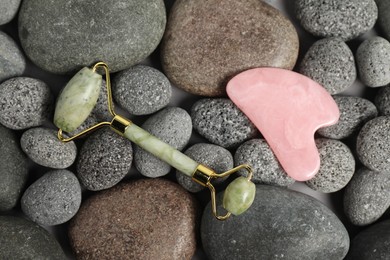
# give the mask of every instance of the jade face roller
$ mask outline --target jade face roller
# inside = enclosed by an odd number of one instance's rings
[[[238,215],[246,211],[251,205],[255,196],[255,184],[251,182],[252,171],[249,165],[240,165],[224,173],[218,174],[206,166],[198,163],[182,153],[136,125],[129,120],[115,113],[113,107],[109,68],[104,62],[98,62],[91,69],[86,67],[80,70],[68,83],[62,91],[57,101],[54,118],[54,124],[59,128],[58,133],[58,137],[61,141],[66,142],[73,140],[94,130],[103,126],[110,126],[111,129],[130,140],[140,147],[164,161],[180,171],[198,183],[209,188],[211,194],[212,210],[213,214],[217,219],[222,220],[229,218],[231,214]],[[105,72],[107,93],[108,97],[108,109],[113,117],[112,122],[102,122],[87,129],[69,138],[63,137],[63,131],[68,132],[72,132],[84,122],[91,112],[97,102],[102,82],[102,76],[95,71],[99,68],[103,68]],[[247,171],[247,177],[239,177],[229,184],[224,192],[223,201],[223,206],[227,211],[226,215],[217,215],[216,196],[215,189],[211,182],[212,179],[225,177],[242,169]]]

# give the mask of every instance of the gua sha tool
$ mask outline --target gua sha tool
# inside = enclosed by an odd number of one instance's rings
[[[318,172],[320,165],[320,159],[314,139],[314,134],[317,129],[334,124],[339,120],[339,108],[328,92],[319,84],[307,77],[292,71],[275,68],[256,68],[242,72],[230,80],[227,86],[227,92],[229,97],[248,117],[260,131],[268,143],[284,169],[289,176],[298,181],[305,181],[310,179]]]
[[[224,173],[218,174],[206,166],[198,163],[182,153],[136,125],[129,120],[115,113],[113,107],[109,68],[105,63],[101,62],[94,65],[92,69],[84,68],[77,73],[68,83],[62,91],[58,99],[55,111],[54,120],[55,125],[59,128],[58,133],[58,137],[61,141],[66,142],[73,140],[98,128],[104,126],[108,126],[117,133],[127,138],[145,150],[151,153],[193,179],[197,183],[209,188],[211,194],[212,210],[213,214],[217,219],[222,220],[228,219],[231,215],[239,215],[246,211],[251,205],[255,196],[255,184],[251,182],[252,174],[252,169],[247,165],[240,165]],[[108,110],[112,114],[113,118],[111,122],[102,122],[83,131],[69,138],[63,137],[63,131],[72,132],[80,126],[88,116],[96,104],[101,86],[102,80],[102,76],[95,71],[99,68],[103,68],[105,72],[106,84],[108,96]],[[211,182],[212,179],[226,177],[242,169],[247,171],[247,177],[239,177],[229,184],[224,193],[223,200],[223,206],[227,211],[227,215],[217,215],[216,198],[215,189]]]

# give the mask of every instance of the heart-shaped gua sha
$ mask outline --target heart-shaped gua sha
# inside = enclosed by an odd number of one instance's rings
[[[334,124],[339,120],[339,109],[331,95],[319,84],[307,77],[292,71],[275,68],[255,68],[243,72],[231,79],[227,86],[227,93],[230,98],[248,117],[260,131],[268,143],[288,175],[298,181],[305,181],[311,179],[318,171],[320,164],[320,159],[314,139],[314,134],[317,129]]]

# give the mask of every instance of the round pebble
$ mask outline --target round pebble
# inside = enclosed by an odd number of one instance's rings
[[[335,139],[343,139],[351,136],[358,133],[364,124],[368,121],[376,117],[378,113],[376,106],[370,101],[366,99],[360,97],[348,96],[333,96],[334,99],[339,108],[340,114],[339,120],[336,124],[321,128],[316,132],[325,137]]]
[[[69,225],[69,237],[77,259],[158,259],[164,260],[179,259],[191,259],[195,252],[196,246],[196,234],[197,204],[194,198],[177,184],[163,179],[145,179],[119,185],[109,190],[98,193],[84,202],[79,212]]]
[[[381,31],[386,39],[390,41],[390,4],[388,0],[375,0],[378,7],[378,23],[381,29]]]
[[[236,166],[243,164],[248,164],[252,167],[253,171],[253,176],[252,181],[255,183],[266,184],[280,186],[287,186],[291,185],[295,182],[294,179],[290,178],[279,163],[277,159],[268,144],[264,139],[252,139],[242,144],[237,150],[234,156],[234,161]],[[246,177],[246,171],[245,174]]]
[[[231,100],[224,98],[212,99],[209,98],[205,99],[201,99],[194,104],[191,110],[191,116],[195,130],[210,142],[226,148],[236,147],[245,141],[256,136],[258,133],[257,129],[254,125],[234,104]]]
[[[359,134],[357,140],[357,146],[356,148],[358,157],[363,164],[370,169],[376,171],[390,172],[390,117],[382,116],[371,120],[364,125]]]
[[[2,0],[1,3],[2,9],[1,7],[0,14],[0,26],[9,22],[16,16],[21,0]]]
[[[28,177],[28,172],[27,159],[19,147],[19,142],[12,131],[0,125],[0,163],[1,167],[0,174],[0,211],[8,211],[16,206],[22,193],[22,189],[23,189]]]
[[[385,116],[390,116],[390,84],[389,86],[383,87],[379,89],[375,98],[375,104],[378,110],[380,115]]]
[[[26,62],[24,57],[22,53],[17,45],[11,37],[4,33],[0,31],[0,60],[1,58],[0,67],[0,82],[13,77],[22,75],[25,70],[26,66]],[[2,12],[4,5],[0,11]],[[1,21],[1,16],[0,19]]]
[[[132,146],[131,142],[113,131],[109,129],[102,129],[92,134],[87,140],[86,140],[81,149],[76,165],[78,178],[79,178],[82,185],[89,190],[101,190],[109,188],[121,181],[130,170],[132,164],[133,154]]]
[[[43,69],[55,73],[65,73],[74,71],[83,66],[90,66],[99,59],[105,61],[113,72],[128,68],[140,62],[154,51],[163,36],[166,22],[166,12],[163,0],[151,0],[147,1],[129,0],[108,1],[102,0],[95,1],[93,5],[75,0],[47,2],[46,0],[38,0],[36,1],[23,1],[19,13],[18,25],[20,41],[25,52],[34,63]]]
[[[25,192],[21,200],[21,208],[25,215],[35,222],[41,225],[56,225],[64,223],[71,219],[77,212],[81,203],[81,188],[78,180],[74,174],[67,170],[55,170],[47,173],[31,185]]]
[[[328,38],[317,41],[313,44],[306,53],[300,65],[299,72],[304,75],[312,79],[320,84],[331,94],[337,94],[342,92],[352,85],[356,78],[356,71],[354,57],[352,52],[348,46],[339,38]]]
[[[142,65],[138,65],[121,72],[116,75],[113,82],[113,94],[115,99],[121,107],[127,110],[130,114],[137,115],[146,115],[151,114],[167,106],[170,100],[172,93],[172,88],[170,83],[163,73],[154,68]]]
[[[321,164],[318,173],[313,178],[305,182],[309,187],[317,191],[328,193],[335,192],[345,187],[351,179],[355,171],[355,160],[350,148],[340,141],[329,139],[321,138],[315,140],[319,152]]]
[[[31,160],[40,165],[51,168],[60,169],[64,169],[72,165],[76,159],[77,153],[77,148],[74,142],[72,141],[64,143],[58,139],[57,135],[57,131],[45,128],[39,127],[37,128],[33,128],[26,131],[23,134],[20,141],[22,150],[26,153]]]
[[[233,168],[234,166],[233,157],[229,151],[222,147],[216,145],[204,143],[197,143],[186,150],[184,153],[191,158],[197,162],[202,164],[212,169],[217,173],[223,173]],[[176,171],[176,178],[179,184],[189,191],[194,193],[203,190],[205,187],[197,183],[187,176],[179,171]],[[220,178],[212,181],[213,184],[217,184],[226,179],[227,178]]]
[[[351,40],[373,28],[378,16],[378,9],[374,0],[344,0],[340,1],[326,0],[322,1],[314,0],[299,0],[294,1],[295,7],[295,12],[296,16],[303,28],[315,36],[320,37],[339,37],[345,40]]]
[[[236,74],[250,68],[259,67],[276,67],[288,69],[292,69],[296,62],[299,46],[297,33],[291,22],[276,9],[262,1],[254,0],[239,1],[231,0],[226,0],[222,3],[218,0],[198,0],[196,1],[175,1],[171,10],[161,49],[162,65],[165,72],[174,85],[196,95],[213,96],[224,95],[227,81]]]
[[[173,147],[178,150],[182,150],[188,143],[192,133],[192,124],[190,115],[184,110],[178,107],[168,107],[148,118],[142,126],[142,128]],[[135,146],[134,157],[135,166],[140,173],[145,176],[154,178],[166,175],[170,172],[171,166],[148,152],[137,146]]]
[[[20,130],[42,125],[47,120],[51,117],[53,98],[51,94],[50,89],[45,83],[37,79],[25,77],[18,77],[7,80],[0,85],[0,123],[11,129]]]

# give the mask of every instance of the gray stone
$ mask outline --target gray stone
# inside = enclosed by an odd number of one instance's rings
[[[60,169],[64,169],[72,165],[76,159],[77,153],[77,148],[74,142],[72,141],[64,143],[59,140],[57,136],[57,131],[47,128],[39,127],[37,128],[33,128],[26,131],[23,134],[20,141],[22,150],[26,153],[31,160],[40,165],[51,168]]]
[[[378,23],[382,30],[383,35],[390,41],[390,4],[388,0],[375,0],[376,3],[378,7]]]
[[[294,179],[290,178],[284,170],[278,161],[268,144],[264,139],[252,139],[242,144],[237,150],[234,156],[234,161],[236,166],[243,164],[248,164],[252,167],[253,171],[253,176],[252,181],[255,183],[260,183],[279,186],[288,186],[294,183]],[[246,177],[246,171],[245,174]]]
[[[74,174],[67,170],[58,170],[54,171],[48,172],[32,184],[25,192],[21,200],[21,208],[25,215],[35,222],[41,225],[56,225],[64,223],[71,219],[77,212],[80,206],[82,197],[80,183]]]
[[[377,36],[366,40],[358,47],[356,54],[356,61],[360,79],[366,85],[370,87],[379,87],[384,86],[390,83],[390,43],[386,39]]]
[[[383,87],[379,89],[375,98],[375,104],[377,108],[380,115],[385,116],[390,116],[390,84],[389,86]]]
[[[19,146],[19,142],[12,131],[0,125],[0,198],[0,211],[6,211],[15,207],[18,202],[25,184],[27,180],[28,176],[27,158],[26,157],[21,150]]]
[[[340,93],[350,87],[356,79],[356,71],[354,57],[352,52],[348,46],[339,38],[328,38],[317,41],[313,44],[306,53],[300,65],[299,72],[307,76],[320,84],[332,95]]]
[[[347,254],[349,246],[349,239],[347,231],[335,214],[321,203],[310,196],[283,188],[266,185],[256,185],[256,197],[248,211],[237,217],[233,216],[225,221],[218,221],[210,213],[211,208],[209,203],[204,211],[201,224],[201,233],[202,245],[209,259],[222,259],[226,260],[233,259],[297,259],[301,260],[310,259],[342,259]],[[218,211],[222,213],[222,207],[218,207]]]
[[[188,156],[193,159],[197,162],[202,164],[212,169],[217,173],[223,173],[233,168],[234,164],[233,161],[233,157],[229,151],[222,147],[216,145],[204,143],[199,143],[194,145],[187,149],[184,153]],[[176,170],[176,176],[178,183],[182,186],[187,190],[191,192],[198,192],[205,188],[201,185],[195,182],[190,178],[184,174]],[[211,183],[217,184],[225,180],[227,178],[222,178],[216,179]]]
[[[190,115],[184,110],[178,107],[168,107],[148,118],[141,127],[150,133],[178,150],[182,150],[188,143],[192,133],[192,124]],[[137,146],[135,146],[134,157],[135,166],[139,172],[145,176],[153,178],[163,176],[169,173],[171,169],[171,166],[161,160],[148,152]]]
[[[364,167],[357,171],[350,182],[345,189],[344,198],[344,211],[348,219],[355,225],[364,226],[373,223],[380,218],[383,214],[390,206],[390,174],[387,172],[378,172],[372,171]]]
[[[321,164],[318,173],[313,178],[305,182],[309,187],[317,191],[320,191],[324,193],[329,193],[338,191],[345,187],[351,179],[355,171],[355,160],[350,148],[340,141],[329,139],[321,138],[315,140],[319,152]]]
[[[254,125],[234,104],[231,100],[224,98],[220,98],[212,99],[208,98],[206,99],[201,99],[194,104],[191,110],[191,116],[195,130],[201,135],[212,143],[219,145],[225,148],[230,148],[238,146],[243,142],[251,138],[255,137],[258,133],[257,129]]]
[[[0,26],[9,22],[14,18],[17,13],[21,0],[2,0],[0,2],[0,6],[2,7],[0,10]],[[0,41],[1,43],[1,39]]]
[[[86,140],[81,149],[80,154],[77,160],[77,173],[81,183],[89,190],[101,190],[111,188],[123,179],[130,170],[133,157],[133,151],[131,142],[128,140],[109,129],[102,129],[92,134],[87,140]]]
[[[376,171],[390,172],[390,117],[382,116],[373,119],[365,124],[361,130],[357,138],[357,143],[356,148],[358,157],[363,164],[370,169]]]
[[[67,259],[60,245],[52,235],[47,231],[45,229],[34,223],[25,219],[19,217],[5,216],[0,216],[0,259],[28,259],[57,260]]]
[[[37,79],[25,77],[18,77],[7,80],[0,85],[0,123],[11,129],[18,130],[25,129],[41,125],[51,117],[53,98],[49,87],[43,82]]]
[[[316,132],[325,137],[335,139],[343,139],[349,137],[354,134],[357,134],[365,123],[370,120],[376,117],[378,113],[376,106],[370,101],[366,99],[360,97],[348,96],[333,96],[334,99],[339,108],[340,112],[340,116],[339,120],[336,124],[326,127],[321,128]]]
[[[163,0],[138,1],[134,0],[122,0],[113,2],[101,0],[96,1],[92,4],[75,0],[47,2],[46,0],[38,0],[36,1],[23,1],[19,14],[19,35],[23,49],[34,63],[45,70],[56,73],[65,73],[77,70],[82,66],[89,66],[99,60],[105,61],[113,72],[128,68],[138,63],[151,54],[160,42],[164,32],[166,21],[166,12]]]
[[[341,1],[327,0],[320,1],[316,0],[298,0],[293,2],[295,3],[295,13],[298,20],[305,30],[318,37],[339,37],[345,40],[350,40],[370,30],[374,25],[378,16],[378,9],[374,0],[345,0]]]
[[[142,65],[138,65],[121,72],[116,75],[113,81],[113,96],[120,106],[125,109],[131,114],[136,115],[146,115],[151,114],[167,106],[170,100],[172,93],[171,84],[164,74],[154,68]]]
[[[0,31],[0,82],[13,77],[22,75],[25,70],[26,66],[26,61],[22,53],[17,45],[13,40],[13,39],[6,34]],[[1,5],[2,9],[3,11],[3,5]]]

